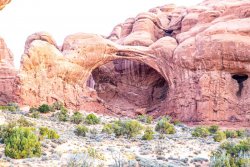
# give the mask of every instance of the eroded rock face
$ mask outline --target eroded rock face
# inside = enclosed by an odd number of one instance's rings
[[[11,2],[11,0],[0,0],[0,10],[2,10],[7,4]]]
[[[128,116],[134,116],[140,114],[144,114],[148,113],[152,111],[160,110],[161,103],[165,100],[168,94],[168,85],[165,79],[157,72],[153,69],[147,65],[139,62],[128,60],[123,59],[121,60],[116,60],[112,63],[109,63],[98,68],[93,71],[92,73],[94,84],[89,83],[89,86],[92,86],[97,92],[99,97],[105,101],[114,111],[115,109],[117,113]]]
[[[17,102],[19,94],[18,89],[19,86],[18,81],[17,72],[13,64],[13,56],[11,52],[7,47],[3,39],[1,37],[0,39],[0,105],[5,105],[11,102]]]
[[[250,72],[250,42],[250,20],[249,16],[250,2],[246,0],[239,1],[235,0],[224,0],[220,1],[212,0],[207,0],[196,6],[188,8],[171,5],[167,5],[151,9],[147,12],[142,13],[135,17],[127,19],[124,23],[117,25],[106,39],[100,35],[78,33],[66,37],[63,46],[59,49],[51,36],[45,33],[37,33],[30,36],[27,40],[19,74],[20,80],[20,94],[19,99],[22,104],[37,105],[44,103],[51,103],[58,100],[64,102],[69,108],[103,112],[116,113],[132,116],[139,113],[144,113],[158,116],[167,114],[182,121],[189,122],[212,123],[210,122],[250,125],[250,82],[249,78]],[[92,73],[93,79],[89,79]]]

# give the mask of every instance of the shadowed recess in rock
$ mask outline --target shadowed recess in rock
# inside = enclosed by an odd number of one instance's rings
[[[108,63],[96,69],[92,72],[92,76],[87,83],[87,86],[94,88],[97,92],[98,96],[102,99],[114,110],[119,110],[122,112],[130,113],[129,115],[148,113],[148,112],[157,110],[161,104],[167,97],[168,85],[165,79],[157,72],[152,68],[145,64],[140,62],[121,59],[123,60],[116,60],[110,63]]]
[[[243,86],[244,88],[243,82],[248,79],[248,75],[242,74],[235,74],[231,76],[233,77],[232,78],[237,81],[237,82],[239,86],[239,88],[237,92],[237,96],[240,97],[242,92]]]

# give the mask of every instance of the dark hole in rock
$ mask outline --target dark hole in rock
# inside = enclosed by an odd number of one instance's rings
[[[114,109],[127,113],[127,115],[134,115],[138,110],[143,114],[156,109],[160,107],[162,101],[166,100],[168,89],[168,84],[164,78],[155,70],[149,66],[145,64],[140,62],[123,59],[119,60],[116,60],[101,66],[92,72],[93,81],[96,85],[92,86],[97,92],[98,96],[102,99],[110,106]],[[91,86],[91,82],[88,80],[88,86]]]
[[[244,74],[235,74],[231,76],[233,77],[232,78],[236,80],[239,86],[239,88],[236,95],[239,97],[239,95],[240,97],[242,92],[243,86],[244,88],[243,82],[248,79],[248,75]]]

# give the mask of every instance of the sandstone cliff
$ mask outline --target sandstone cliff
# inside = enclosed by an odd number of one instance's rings
[[[20,83],[17,84],[20,89],[19,100],[21,104],[38,105],[45,102],[50,103],[58,100],[64,102],[69,108],[113,113],[132,116],[138,114],[146,113],[157,116],[168,114],[177,119],[187,122],[198,122],[207,123],[212,122],[231,123],[250,125],[250,82],[248,78],[250,71],[250,17],[250,2],[246,0],[224,0],[220,1],[212,0],[207,0],[196,6],[188,8],[171,5],[160,6],[138,15],[134,18],[130,18],[115,27],[107,38],[98,35],[78,33],[66,37],[62,47],[58,47],[52,37],[45,33],[37,33],[30,36],[27,40],[24,53],[22,57],[21,68],[19,73]]]
[[[0,104],[6,104],[12,102],[17,102],[19,95],[19,88],[18,90],[19,85],[17,75],[17,71],[14,67],[13,60],[13,56],[11,52],[7,47],[3,39],[1,37],[0,39]]]

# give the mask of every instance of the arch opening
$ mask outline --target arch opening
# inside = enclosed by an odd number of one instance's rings
[[[144,63],[135,60],[119,59],[120,60],[115,60],[99,67],[93,70],[92,74],[87,83],[87,86],[95,89],[99,98],[101,98],[114,112],[129,116],[133,116],[141,114],[147,114],[154,111],[159,111],[162,103],[167,97],[169,86],[167,82],[162,75],[157,72],[156,70]]]
[[[242,91],[244,87],[243,82],[247,80],[248,79],[248,75],[244,74],[235,74],[231,76],[233,77],[232,78],[237,81],[239,89],[238,90],[236,94],[239,98],[240,97],[242,93]]]

